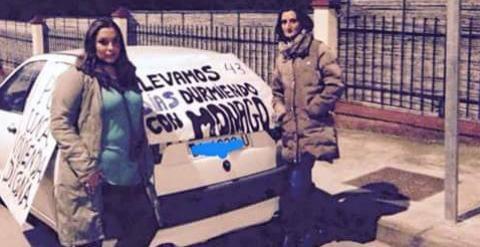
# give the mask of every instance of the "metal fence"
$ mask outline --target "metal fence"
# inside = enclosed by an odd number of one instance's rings
[[[215,51],[223,53],[234,53],[245,63],[265,80],[270,80],[276,52],[276,46],[273,25],[275,14],[270,12],[260,13],[249,13],[218,11],[214,12],[171,11],[167,12],[138,12],[133,12],[133,17],[129,19],[128,32],[128,44],[133,45],[163,45],[188,47]],[[83,37],[89,25],[95,18],[74,18],[53,17],[45,19],[48,27],[46,42],[49,52],[79,48],[82,47]],[[266,21],[254,23],[259,16]],[[198,25],[198,23],[209,23],[205,25]],[[191,22],[196,19],[200,22]]]
[[[347,101],[354,101],[382,108],[394,108],[401,111],[410,111],[424,115],[444,117],[445,85],[446,26],[444,18],[418,18],[407,15],[405,9],[399,12],[402,16],[355,15],[346,10],[340,17],[338,41],[339,60],[344,70],[343,78],[347,86],[345,97]],[[461,79],[459,83],[459,106],[461,119],[480,120],[480,19],[476,17],[462,18],[461,52],[460,57]]]
[[[167,11],[132,11],[131,14],[133,19],[138,23],[142,25],[151,25],[151,24],[164,26],[175,25],[189,26],[201,23],[212,28],[216,26],[231,26],[239,28],[242,27],[274,26],[277,16],[276,11],[252,11],[244,10],[240,11],[230,10],[212,10],[178,11],[171,10]]]
[[[273,28],[269,27],[248,27],[218,26],[212,27],[208,25],[204,26],[166,25],[151,25],[139,25],[134,28],[129,28],[129,38],[134,37],[136,45],[157,45],[178,46],[195,48],[215,51],[223,53],[233,53],[237,56],[265,80],[270,81],[272,74],[272,68],[276,53],[276,43]]]
[[[83,41],[84,37],[89,25],[97,18],[89,17],[51,17],[46,19],[46,24],[48,28],[46,34],[46,43],[47,52],[51,52],[64,50],[77,49],[83,47]]]
[[[468,19],[467,26],[462,33],[461,38],[462,45],[461,52],[461,65],[464,72],[460,84],[461,87],[460,92],[460,105],[466,117],[480,120],[480,44],[480,19],[472,17]]]
[[[411,111],[425,115],[431,115],[443,117],[445,88],[445,20],[441,18],[416,18],[408,13],[404,7],[400,12],[401,16],[383,16],[367,14],[363,15],[353,14],[346,6],[348,10],[342,9],[339,16],[338,49],[339,61],[344,70],[343,78],[347,86],[344,99],[383,108],[393,108],[403,111]],[[258,26],[246,25],[256,18],[252,12],[247,15],[221,13],[217,14],[201,13],[183,13],[149,13],[137,14],[129,20],[129,44],[144,45],[165,45],[180,46],[232,53],[236,55],[264,79],[270,81],[276,53],[276,44],[271,20]],[[480,120],[480,18],[471,13],[467,18],[462,19],[461,79],[460,84],[460,117],[464,119]],[[0,21],[0,61],[6,69],[13,68],[31,55],[31,42],[30,25],[26,23]],[[49,52],[61,50],[81,48],[84,34],[93,18],[73,18],[47,18],[46,48]],[[192,19],[206,18],[211,20],[204,25],[188,22]],[[267,20],[275,17],[270,13]],[[179,19],[174,17],[178,15],[183,17]],[[232,25],[223,25],[230,21]]]
[[[445,38],[443,34],[438,31],[438,19],[425,19],[418,21],[414,18],[410,20],[399,20],[394,17],[389,18],[373,16],[359,16],[345,20],[341,23],[340,32],[339,58],[344,70],[344,80],[347,86],[346,99],[348,100],[368,102],[385,106],[391,106],[439,114],[443,114]]]
[[[26,59],[32,55],[32,45],[31,28],[28,23],[11,21],[0,20],[0,64],[3,68],[7,72],[12,70]]]

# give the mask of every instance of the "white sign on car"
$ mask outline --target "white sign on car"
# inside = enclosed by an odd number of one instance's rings
[[[16,220],[21,224],[25,222],[40,182],[56,145],[56,142],[51,135],[49,126],[50,118],[50,105],[51,95],[55,81],[60,74],[68,68],[67,64],[59,63],[54,66],[50,62],[39,76],[37,80],[46,83],[35,83],[31,91],[30,96],[27,101],[18,134],[16,135],[14,147],[1,173],[0,182],[0,195]]]
[[[174,142],[244,133],[249,133],[270,129],[272,122],[269,118],[271,95],[268,85],[252,71],[245,66],[233,54],[211,57],[194,55],[182,58],[193,63],[186,62],[180,67],[177,62],[167,61],[160,64],[150,64],[143,66],[139,66],[137,73],[141,79],[141,83],[147,115],[146,120],[146,126],[149,131],[149,140],[155,142]]]

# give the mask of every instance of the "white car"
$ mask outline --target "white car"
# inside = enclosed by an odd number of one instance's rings
[[[151,245],[155,246],[164,243],[170,243],[181,246],[199,243],[231,231],[269,221],[278,209],[278,200],[285,183],[285,167],[276,167],[276,146],[268,131],[272,126],[270,101],[272,96],[268,85],[233,55],[187,48],[169,47],[127,47],[127,54],[136,66],[141,85],[146,110],[145,123],[150,144],[156,155],[155,176],[155,186],[166,226],[158,231]],[[50,88],[56,77],[73,64],[81,51],[77,50],[34,56],[23,63],[6,78],[0,87],[0,174],[9,159],[19,135],[24,134],[25,108],[48,107],[49,100],[29,100],[44,89]],[[53,195],[55,163],[54,153],[42,178],[30,212],[55,230],[55,209]]]

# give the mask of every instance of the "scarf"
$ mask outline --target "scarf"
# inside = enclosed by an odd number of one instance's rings
[[[313,39],[313,36],[311,32],[307,32],[303,29],[295,38],[289,41],[285,42],[279,42],[279,51],[283,56],[286,59],[294,59],[298,57],[304,57],[308,55],[310,45]]]

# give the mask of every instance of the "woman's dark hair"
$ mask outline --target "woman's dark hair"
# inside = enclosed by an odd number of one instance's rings
[[[281,18],[283,13],[286,12],[291,11],[295,12],[296,16],[301,28],[307,32],[311,32],[313,29],[313,23],[312,19],[308,16],[306,9],[294,7],[286,7],[281,9],[278,13],[277,21],[275,27],[275,32],[279,40],[280,41],[285,42],[289,40],[284,34],[282,29],[281,22]]]
[[[123,39],[121,31],[117,24],[112,19],[106,18],[99,18],[90,24],[85,36],[84,43],[84,52],[77,61],[77,68],[87,74],[96,77],[102,85],[108,87],[113,86],[115,87],[117,83],[119,86],[128,88],[136,85],[135,67],[127,57],[125,43]],[[99,30],[103,28],[112,28],[115,30],[120,46],[120,52],[118,58],[114,65],[117,75],[118,81],[113,83],[113,85],[111,80],[105,78],[109,77],[103,73],[99,73],[98,66],[104,62],[99,60],[96,55],[96,38]]]

